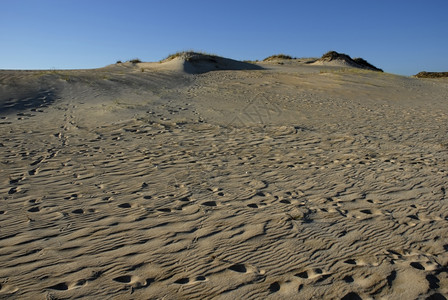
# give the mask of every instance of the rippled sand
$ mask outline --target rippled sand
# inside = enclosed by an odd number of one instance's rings
[[[0,71],[0,170],[0,297],[10,299],[67,299],[71,298],[108,299],[340,299],[423,299],[440,296],[448,294],[448,199],[446,193],[448,186],[448,81],[410,78],[375,72],[324,66],[311,66],[297,62],[263,63],[264,70],[236,70],[189,74],[176,67],[161,68],[153,64],[123,64],[95,70],[63,71]]]

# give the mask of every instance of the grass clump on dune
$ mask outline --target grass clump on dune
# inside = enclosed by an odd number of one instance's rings
[[[143,62],[140,60],[141,59],[136,58],[132,59],[128,61],[134,64]]]
[[[270,61],[278,59],[292,59],[294,58],[288,55],[282,54],[275,54],[277,55],[272,55],[264,59],[263,61]]]
[[[448,77],[448,72],[430,72],[422,71],[415,75],[415,77],[420,78],[441,78]]]
[[[165,62],[170,61],[176,58],[183,58],[187,61],[188,61],[195,57],[209,58],[215,58],[218,56],[216,55],[200,51],[195,51],[189,50],[191,51],[180,51],[173,54],[168,55],[166,58],[161,60],[160,62]]]
[[[360,58],[353,58],[353,61],[357,63],[359,65],[366,68],[381,72],[383,72],[383,70],[379,68],[376,67],[365,60],[366,59]]]
[[[347,60],[351,60],[350,56],[346,54],[342,53],[339,53],[335,51],[328,51],[328,52],[322,55],[321,60],[330,61],[338,59],[342,60],[343,59]]]
[[[317,61],[325,62],[338,61],[342,61],[348,64],[359,68],[363,68],[375,71],[383,72],[383,70],[376,67],[371,64],[364,59],[362,58],[353,58],[353,59],[348,55],[343,53],[339,53],[335,51],[330,51],[326,53]]]

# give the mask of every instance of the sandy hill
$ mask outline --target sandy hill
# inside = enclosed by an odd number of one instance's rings
[[[312,64],[322,65],[345,66],[352,67],[377,71],[383,72],[384,71],[372,65],[362,58],[352,58],[346,54],[335,52],[337,51],[330,51],[326,53]]]
[[[262,69],[260,66],[253,64],[209,54],[189,51],[175,53],[169,56],[165,60],[160,61],[159,66],[155,66],[154,63],[138,64],[139,66],[146,67],[144,66],[167,70],[180,71],[190,74],[199,74],[211,71],[224,70],[257,70]]]
[[[208,55],[190,53],[158,63],[128,62],[91,70],[0,71],[0,299],[372,299],[444,299],[448,292],[448,176],[448,101],[448,82],[407,77],[337,65],[308,64],[307,60],[285,59],[283,64],[263,61],[253,65]]]

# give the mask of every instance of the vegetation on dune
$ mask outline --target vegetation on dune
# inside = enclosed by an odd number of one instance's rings
[[[217,57],[217,55],[212,54],[200,51],[195,51],[189,50],[191,51],[183,51],[177,52],[173,54],[168,55],[166,58],[161,60],[160,62],[165,62],[170,61],[178,57],[183,58],[187,61],[189,61],[193,58],[196,57],[200,57],[204,58],[213,59]]]
[[[159,63],[167,63],[171,61],[175,64],[183,64],[184,71],[188,73],[193,73],[197,74],[211,71],[220,70],[259,70],[264,68],[247,62],[240,61],[204,52],[190,51],[181,51],[169,55],[165,58],[159,61]]]
[[[336,60],[343,61],[354,67],[357,67],[382,72],[384,71],[376,67],[362,58],[352,58],[348,55],[343,53],[339,53],[335,51],[329,51],[322,56],[318,61],[328,62]],[[160,61],[160,63],[170,61],[177,58],[181,58],[189,62],[206,60],[217,63],[217,55],[208,53],[201,51],[187,50],[189,51],[180,51],[169,55]],[[424,77],[431,78],[448,77],[448,72],[422,72],[414,76],[422,78]],[[297,59],[297,58],[281,53],[267,57],[262,61],[266,62],[278,60],[288,60]],[[137,58],[127,61],[133,64],[141,63],[142,61]],[[258,61],[244,61],[250,63],[259,62]],[[305,63],[312,63],[317,60],[312,60]],[[115,64],[119,64],[123,62],[119,60]],[[278,62],[282,64],[284,62]]]
[[[362,58],[355,58],[352,60],[358,64],[359,65],[367,68],[374,69],[372,70],[383,72],[383,70],[374,66]]]
[[[448,77],[448,72],[430,72],[422,71],[415,75],[414,76],[418,78],[441,78]]]
[[[346,54],[342,53],[339,53],[335,51],[330,51],[322,55],[321,60],[325,61],[340,60],[351,60],[350,56]]]
[[[140,60],[141,59],[136,58],[132,59],[128,61],[134,64],[143,62]]]
[[[179,57],[181,57],[195,53],[196,52],[190,51],[181,51],[173,54],[169,54],[166,58],[161,60],[162,61],[169,61]]]
[[[275,54],[277,55],[272,55],[264,59],[263,61],[270,61],[278,59],[292,59],[294,58],[288,55],[282,54]]]
[[[376,71],[383,72],[383,70],[376,67],[371,64],[364,59],[362,58],[353,58],[353,59],[348,55],[343,53],[339,53],[335,51],[330,51],[326,53],[318,60],[320,61],[329,62],[335,60],[344,61],[349,64],[353,66],[360,66],[358,67]]]

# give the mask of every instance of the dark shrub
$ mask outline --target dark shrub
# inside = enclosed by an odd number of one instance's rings
[[[422,71],[424,72],[419,72],[419,73],[415,75],[415,77],[420,78],[439,78],[448,77],[448,72],[430,72]]]
[[[277,55],[272,55],[264,59],[263,61],[269,61],[277,59],[294,59],[291,56],[283,54],[275,54]]]

